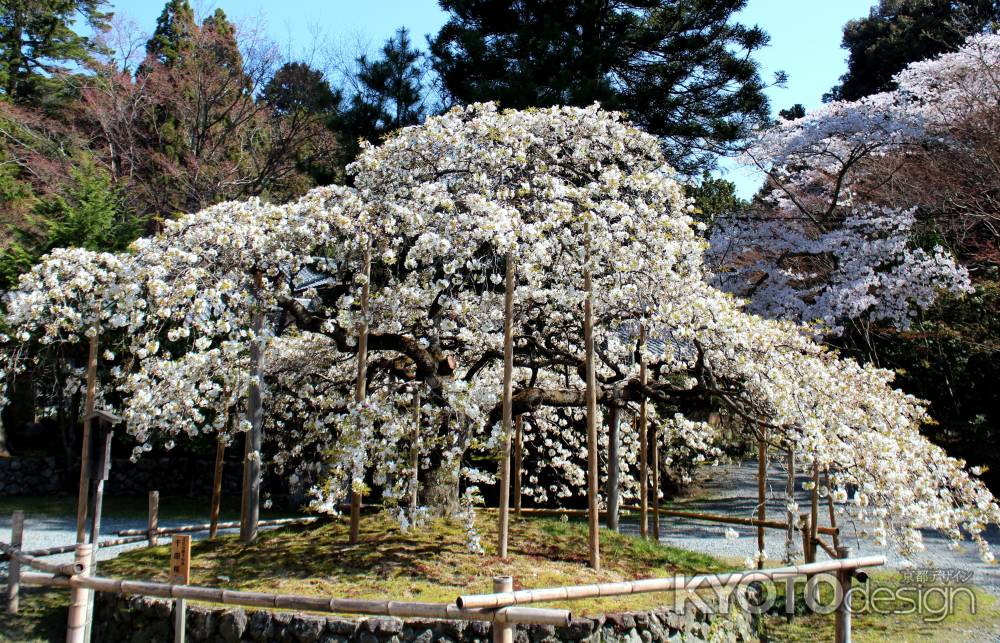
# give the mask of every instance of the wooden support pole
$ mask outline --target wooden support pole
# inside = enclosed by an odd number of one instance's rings
[[[67,623],[67,634],[66,639],[67,643],[84,643],[90,619],[91,596],[93,591],[80,584],[71,584],[71,592]],[[83,575],[88,577],[91,564],[92,546],[87,543],[78,543],[76,549],[75,562],[83,568]]]
[[[6,610],[8,614],[17,614],[19,609],[19,594],[21,574],[21,563],[16,557],[12,556],[8,564],[7,606]],[[12,515],[11,522],[11,540],[10,544],[13,549],[20,549],[23,544],[24,512],[20,510],[15,510]]]
[[[217,445],[213,478],[213,486],[210,513],[210,521],[209,538],[214,540],[218,531],[218,525],[221,501],[222,483],[222,479],[224,467],[224,459],[226,446],[224,438],[220,435],[217,440]]]
[[[658,426],[654,423],[650,432],[650,447],[652,451],[651,470],[652,514],[652,529],[653,539],[660,542],[660,519],[659,496],[659,457]]]
[[[513,334],[514,262],[513,254],[508,252],[506,258],[503,353],[504,357],[503,374],[501,436],[500,485],[499,504],[498,545],[498,555],[502,558],[506,558],[508,554],[510,487],[510,467],[512,423]]]
[[[830,483],[829,470],[824,473],[824,479],[827,489],[827,499],[830,527],[835,530],[832,535],[833,547],[836,549],[840,547],[839,530],[837,530],[837,519],[836,519],[834,502]]]
[[[361,292],[359,318],[357,333],[358,350],[357,365],[357,373],[355,393],[355,402],[360,405],[366,399],[368,338],[369,320],[370,277],[371,273],[371,239],[369,235],[365,240],[363,248],[361,269],[363,282]],[[350,545],[358,542],[360,529],[360,518],[362,499],[362,494],[355,488],[356,484],[361,485],[363,481],[352,478],[349,536]],[[364,475],[363,471],[359,474]]]
[[[819,520],[818,512],[819,500],[819,490],[820,472],[818,463],[814,461],[812,472],[812,478],[813,486],[811,494],[810,519],[810,542],[811,548],[810,552],[813,562],[815,559],[815,547],[814,543],[817,537],[817,532]]]
[[[85,543],[87,511],[89,503],[89,473],[92,418],[95,404],[98,354],[99,322],[94,321],[93,334],[89,339],[89,347],[86,377],[86,391],[84,409],[79,486],[77,508],[76,543]]]
[[[584,331],[586,374],[586,410],[588,465],[588,519],[589,563],[594,570],[600,570],[599,519],[598,492],[598,416],[594,337],[593,328],[593,293],[590,244],[590,220],[585,223],[584,240],[585,255],[583,276],[585,296],[584,305]]]
[[[111,450],[111,443],[113,435],[113,431],[109,425],[102,424],[98,433],[102,441],[98,446],[100,455],[100,461],[106,470],[96,473],[96,480],[94,480],[94,492],[92,500],[92,511],[90,537],[89,542],[93,546],[91,559],[92,563],[91,574],[95,574],[99,545],[100,531],[103,507],[104,481],[105,472],[110,464]]]
[[[787,475],[785,493],[787,530],[786,531],[786,545],[785,562],[790,564],[794,559],[795,533],[794,522],[796,517],[791,507],[794,502],[795,494],[795,468],[794,451],[790,448],[787,453],[786,458],[786,473]]]
[[[835,643],[850,643],[852,639],[850,599],[851,581],[854,570],[850,569],[842,569],[837,572],[837,578],[840,590],[840,601],[836,608],[835,621]],[[851,547],[839,547],[837,551],[841,559],[850,559]]]
[[[620,480],[620,429],[621,407],[615,404],[610,407],[608,424],[609,430],[608,475],[606,492],[607,504],[607,528],[614,531],[619,531]]]
[[[640,408],[638,418],[638,429],[640,453],[639,460],[640,478],[639,482],[640,490],[640,536],[644,539],[648,537],[649,477],[648,453],[649,449],[648,438],[647,401],[644,395],[640,402]],[[640,370],[639,376],[641,385],[646,386],[648,377],[645,352],[646,346],[646,331],[645,324],[640,324],[639,336]]]
[[[157,546],[158,542],[158,515],[159,495],[158,491],[150,491],[148,495],[148,511],[147,534],[148,546],[153,547]]]
[[[415,520],[419,502],[419,472],[421,441],[420,432],[421,406],[421,399],[419,386],[415,385],[413,391],[413,413],[414,427],[411,442],[410,464],[412,471],[411,473],[409,506],[411,522]]]
[[[520,517],[522,509],[522,478],[523,456],[523,415],[518,415],[515,419],[514,467],[513,472],[513,505],[515,516]]]
[[[492,628],[492,637],[493,643],[513,643],[513,636],[514,630],[512,625],[504,623],[493,623]],[[498,576],[493,579],[493,593],[513,592],[513,579],[509,576]]]
[[[250,427],[248,434],[249,441],[244,466],[244,477],[246,485],[243,491],[244,519],[240,536],[242,542],[246,544],[254,542],[257,536],[260,506],[260,491],[262,460],[264,350],[263,341],[264,311],[260,302],[263,285],[263,274],[258,271],[255,275],[255,293],[258,298],[258,309],[254,312],[253,325],[253,334],[250,346],[250,365],[251,371],[248,392],[247,410]]]
[[[813,547],[811,523],[811,519],[809,514],[803,514],[800,521],[802,526],[801,533],[804,560],[806,564],[815,562]]]
[[[757,515],[758,521],[762,522],[766,520],[766,493],[767,459],[767,445],[763,434],[758,442],[758,498]],[[764,564],[760,552],[765,551],[765,534],[763,525],[758,525],[757,532],[757,568],[762,569]]]

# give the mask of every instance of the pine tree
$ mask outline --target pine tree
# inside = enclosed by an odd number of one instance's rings
[[[57,85],[60,75],[67,73],[76,65],[86,64],[102,49],[96,39],[81,35],[74,30],[74,25],[80,17],[97,34],[109,27],[110,13],[103,10],[106,0],[4,0],[0,5],[0,88],[7,97],[19,104],[39,103]]]
[[[424,86],[424,54],[413,48],[407,28],[400,28],[384,43],[380,58],[371,61],[365,54],[357,59],[358,70],[356,76],[358,86],[341,118],[340,125],[345,137],[346,158],[351,159],[356,155],[358,138],[374,142],[391,131],[421,122],[426,114]]]
[[[750,55],[767,44],[769,38],[761,29],[734,23],[733,16],[746,5],[746,0],[573,0],[558,3],[545,0],[440,0],[450,19],[430,44],[433,64],[449,97],[460,103],[493,100],[510,109],[561,104],[586,105],[599,101],[606,108],[626,111],[638,125],[662,137],[673,164],[691,173],[710,164],[708,151],[727,148],[768,117],[768,105],[757,64]]]
[[[848,22],[843,29],[842,48],[848,51],[848,70],[840,79],[840,83],[824,96],[824,100],[855,100],[871,94],[894,89],[893,76],[910,63],[920,61],[957,48],[970,34],[993,30],[1000,17],[1000,3],[995,0],[880,0],[867,17]]]

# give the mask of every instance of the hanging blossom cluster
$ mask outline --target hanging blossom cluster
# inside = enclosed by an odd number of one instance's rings
[[[887,187],[930,147],[955,145],[954,124],[975,122],[977,115],[994,109],[1000,94],[1000,37],[974,35],[960,51],[910,65],[896,77],[898,89],[850,102],[831,102],[799,119],[781,122],[761,132],[743,156],[743,162],[766,173],[766,195],[746,211],[722,218],[712,237],[709,258],[715,272],[715,284],[750,299],[751,310],[766,316],[822,323],[828,333],[840,334],[848,321],[907,328],[915,315],[933,304],[943,291],[958,295],[971,292],[968,272],[940,245],[917,246],[919,227],[914,206],[922,202],[921,195],[894,192]]]
[[[504,279],[508,261],[514,266],[514,414],[524,417],[527,491],[538,502],[565,500],[585,493],[584,346],[581,328],[585,269],[592,273],[599,405],[624,408],[622,462],[625,496],[637,493],[636,431],[627,417],[649,399],[668,469],[718,456],[722,436],[706,419],[720,408],[747,431],[764,429],[768,442],[828,471],[839,488],[858,488],[864,510],[894,547],[919,548],[920,527],[937,527],[957,539],[971,536],[985,549],[981,529],[1000,518],[1000,509],[981,482],[918,433],[926,412],[921,402],[892,388],[891,373],[855,363],[819,346],[794,322],[765,320],[744,310],[744,302],[711,286],[703,265],[705,248],[673,170],[666,166],[658,141],[598,106],[503,112],[488,104],[453,110],[365,149],[352,167],[356,187],[322,187],[285,206],[257,202],[225,203],[168,223],[159,235],[138,241],[129,255],[79,257],[77,270],[102,277],[77,285],[69,269],[49,280],[65,256],[55,252],[23,279],[7,306],[12,330],[4,349],[18,364],[31,360],[44,345],[79,346],[87,327],[98,328],[100,345],[116,354],[100,366],[100,394],[125,420],[141,451],[160,443],[206,433],[229,438],[247,429],[247,388],[256,376],[263,391],[265,449],[251,455],[273,470],[311,481],[318,510],[334,510],[353,490],[379,494],[410,526],[436,510],[470,518],[480,485],[495,483],[491,462],[500,444]],[[356,401],[358,330],[361,321],[368,322],[366,398]],[[263,351],[263,370],[252,369],[251,346]],[[647,363],[649,382],[638,379],[641,361]],[[367,318],[360,303],[368,286]],[[414,491],[420,508],[409,513]],[[650,341],[638,343],[640,325]]]

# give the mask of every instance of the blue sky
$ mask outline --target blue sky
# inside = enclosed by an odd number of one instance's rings
[[[398,26],[408,26],[417,44],[423,44],[425,35],[435,33],[447,19],[434,0],[226,0],[203,1],[193,0],[198,16],[207,15],[219,6],[234,20],[260,20],[272,40],[297,56],[312,50],[319,37],[350,51],[360,43],[376,49]],[[773,87],[768,92],[774,112],[800,102],[808,109],[820,104],[822,94],[834,84],[845,69],[845,52],[839,47],[842,27],[848,20],[866,15],[874,0],[751,0],[740,16],[742,22],[759,24],[771,37],[771,45],[757,54],[766,79],[773,77],[773,72],[784,69],[790,76],[785,88]],[[152,31],[163,4],[157,0],[117,0],[110,3],[116,11],[128,15],[145,31]],[[751,195],[761,180],[726,162],[722,174],[735,182],[742,196]]]

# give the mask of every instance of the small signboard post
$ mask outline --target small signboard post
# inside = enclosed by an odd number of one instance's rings
[[[191,535],[177,534],[172,537],[171,543],[169,580],[170,584],[190,584],[190,569]],[[175,617],[174,622],[175,632],[174,643],[184,643],[185,639],[186,619],[186,600],[178,597],[175,601]]]

